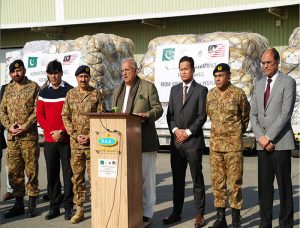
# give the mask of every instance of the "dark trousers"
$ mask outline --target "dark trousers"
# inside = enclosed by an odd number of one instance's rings
[[[275,151],[271,153],[266,151],[258,151],[258,192],[259,196],[260,216],[261,219],[260,224],[260,228],[267,228],[272,227],[272,213],[274,189],[273,183],[276,175],[279,191],[280,201],[280,205],[279,224],[281,228],[286,228],[293,227],[293,197],[292,192],[291,169],[291,151]]]
[[[204,180],[202,172],[202,151],[201,149],[197,151],[193,150],[185,151],[176,149],[175,146],[172,146],[171,151],[171,165],[173,180],[173,203],[174,207],[172,212],[177,215],[181,215],[184,201],[185,189],[185,181],[187,165],[189,163],[191,175],[193,180],[193,189],[195,209],[197,214],[204,215],[205,207],[205,189]]]
[[[64,195],[63,204],[65,209],[73,207],[73,195],[71,177],[72,179],[72,171],[70,163],[71,154],[70,143],[53,143],[45,142],[44,147],[44,154],[46,162],[47,176],[47,182],[48,180],[47,189],[50,200],[50,209],[58,209],[60,206],[61,189],[60,174],[60,161],[61,163],[63,176],[64,188]]]

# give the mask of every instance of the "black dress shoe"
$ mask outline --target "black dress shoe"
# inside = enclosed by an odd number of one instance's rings
[[[32,210],[34,211],[28,211],[27,214],[27,218],[32,218],[37,216],[37,214],[36,210]]]
[[[143,222],[149,222],[150,221],[149,217],[143,216]]]
[[[2,200],[5,201],[10,200],[14,198],[15,198],[11,192],[6,192],[3,196]]]
[[[64,216],[65,220],[70,220],[72,218],[73,214],[73,209],[72,208],[69,208],[65,209],[65,211]]]
[[[169,217],[163,219],[162,222],[167,225],[167,224],[171,224],[181,221],[181,217],[180,215],[176,215],[172,213]]]
[[[220,218],[222,219],[217,219],[213,224],[213,226],[208,227],[210,228],[227,228],[228,226],[227,227],[227,222],[225,218]]]
[[[50,195],[46,194],[42,196],[42,199],[47,202],[50,200],[49,196]]]
[[[8,212],[4,213],[4,218],[12,218],[26,213],[25,212],[24,205],[23,207],[19,207],[15,206],[11,208]]]
[[[50,210],[46,216],[45,217],[46,220],[49,220],[57,217],[61,214],[60,213],[59,209],[50,209]]]
[[[34,196],[29,196],[28,208],[27,215],[28,218],[32,218],[37,216],[36,207],[36,197]]]

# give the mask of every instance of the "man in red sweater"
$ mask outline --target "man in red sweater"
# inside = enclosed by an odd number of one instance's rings
[[[50,84],[40,91],[36,110],[37,120],[41,127],[43,128],[45,141],[44,146],[44,154],[46,162],[47,176],[47,189],[50,201],[50,209],[48,213],[45,217],[46,221],[52,219],[60,215],[60,201],[61,193],[60,170],[60,161],[62,165],[64,188],[64,196],[63,203],[65,210],[65,219],[70,220],[72,216],[73,202],[72,181],[71,183],[72,172],[70,164],[70,159],[71,155],[69,135],[66,132],[61,116],[62,108],[67,92],[73,87],[62,80],[63,71],[61,63],[55,60],[48,63],[46,72]]]

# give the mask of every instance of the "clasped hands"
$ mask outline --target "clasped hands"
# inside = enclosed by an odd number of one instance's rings
[[[179,144],[181,144],[188,140],[189,136],[186,131],[185,129],[176,129],[174,133],[175,134],[176,142]]]
[[[82,145],[87,145],[89,143],[89,139],[90,140],[88,135],[84,135],[80,134],[81,135],[78,135],[76,139],[77,139],[78,143]]]
[[[25,132],[24,126],[16,122],[15,124],[14,122],[14,124],[10,126],[9,130],[13,136],[18,136]]]
[[[258,141],[258,142],[263,149],[269,152],[273,152],[275,148],[275,145],[268,139],[269,138],[265,136],[261,136]]]
[[[61,141],[62,140],[62,136],[61,132],[63,131],[60,130],[55,130],[51,132],[50,133],[53,139],[57,142]]]

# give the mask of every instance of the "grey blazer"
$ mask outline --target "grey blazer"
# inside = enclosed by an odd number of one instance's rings
[[[264,96],[266,81],[266,76],[256,82],[251,103],[251,108],[250,119],[253,130],[257,141],[261,136],[266,135],[275,145],[275,150],[290,150],[295,148],[295,144],[294,137],[291,125],[291,117],[293,112],[296,96],[296,83],[294,79],[280,72],[272,88],[270,96],[267,105],[266,110],[264,110]],[[261,147],[257,142],[257,149],[262,151]]]
[[[207,88],[193,81],[189,89],[187,97],[185,102],[183,105],[183,83],[178,84],[172,87],[171,89],[169,102],[167,114],[167,120],[170,132],[172,136],[172,141],[175,145],[177,149],[198,150],[205,147],[204,137],[202,127],[205,122],[207,118],[206,109],[206,97],[208,92]],[[192,133],[188,141],[182,144],[178,144],[174,139],[174,135],[171,130],[177,127],[180,129],[189,129]]]

